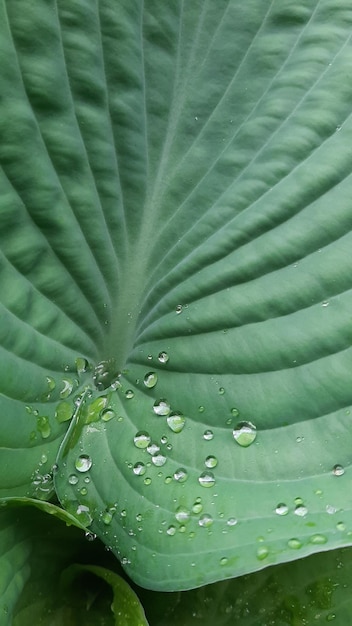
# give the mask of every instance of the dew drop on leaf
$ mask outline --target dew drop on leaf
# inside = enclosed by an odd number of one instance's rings
[[[295,508],[294,513],[298,516],[303,517],[308,513],[308,509],[303,504],[301,505],[297,505]]]
[[[74,485],[76,485],[78,482],[78,478],[75,474],[71,474],[68,479],[69,484]]]
[[[302,546],[302,542],[299,540],[295,538],[292,538],[288,540],[287,544],[290,549],[300,549]]]
[[[104,422],[108,422],[109,421],[115,417],[115,412],[111,409],[106,409],[101,412],[101,418]]]
[[[170,405],[167,400],[163,399],[159,399],[154,403],[153,408],[154,413],[159,416],[165,416],[169,415],[170,411]]]
[[[203,436],[204,439],[208,441],[213,439],[214,436],[213,431],[209,430],[205,430]]]
[[[269,549],[265,546],[261,546],[257,549],[257,553],[256,555],[258,560],[263,560],[267,557],[269,553]]]
[[[89,471],[92,466],[92,460],[88,455],[84,454],[82,454],[77,458],[75,462],[75,466],[76,470],[82,473]]]
[[[192,512],[195,514],[200,514],[202,511],[203,510],[203,506],[201,502],[201,498],[197,498],[194,503],[192,507]]]
[[[205,466],[210,469],[213,468],[215,468],[217,466],[218,462],[217,458],[214,456],[208,456],[205,460]]]
[[[189,521],[190,517],[190,512],[187,508],[183,506],[179,506],[176,511],[175,516],[176,520],[180,523],[184,523]]]
[[[213,518],[208,514],[203,514],[198,521],[199,526],[204,527],[210,527],[213,523]]]
[[[160,363],[167,363],[169,359],[169,356],[167,352],[163,351],[161,351],[158,356],[158,359]]]
[[[229,518],[227,522],[227,526],[231,527],[235,527],[233,526],[237,525],[238,521],[236,518],[232,517],[230,518]]]
[[[159,453],[152,455],[152,462],[155,466],[159,467],[163,466],[166,462],[166,457],[160,453]]]
[[[151,438],[148,432],[144,431],[138,431],[135,436],[134,439],[134,446],[140,449],[144,449],[148,447],[151,442]]]
[[[43,439],[47,439],[50,436],[51,432],[51,427],[49,422],[49,418],[45,416],[38,416],[37,419],[37,428],[41,435]]]
[[[276,508],[275,511],[277,515],[283,516],[288,514],[289,509],[287,505],[283,503],[279,503]]]
[[[176,314],[178,314],[182,313],[183,309],[183,308],[182,304],[178,304],[176,307]]]
[[[73,388],[73,384],[72,380],[68,379],[62,379],[63,387],[61,391],[60,392],[60,397],[63,398],[67,398],[72,392]]]
[[[126,399],[132,399],[134,397],[134,393],[133,390],[129,389],[130,390],[126,390],[125,395]]]
[[[154,372],[148,372],[144,377],[143,381],[145,386],[148,388],[153,388],[157,384],[158,378],[157,374]]]
[[[310,543],[314,544],[315,545],[321,545],[327,543],[327,541],[328,541],[326,536],[321,534],[314,534],[310,539]]]
[[[147,452],[151,455],[155,455],[156,454],[160,451],[160,447],[155,443],[151,443],[147,448]]]
[[[73,409],[72,405],[68,402],[62,401],[57,406],[55,412],[55,416],[58,422],[62,423],[71,419],[73,414]]]
[[[170,536],[171,536],[175,535],[176,531],[176,527],[172,525],[170,525],[166,531],[166,533]]]
[[[170,429],[175,433],[180,433],[183,429],[185,425],[186,420],[184,416],[180,413],[171,413],[167,418],[167,423]]]
[[[133,467],[133,473],[138,476],[141,476],[145,474],[146,470],[146,468],[143,462],[137,462]]]
[[[221,566],[225,566],[228,562],[228,558],[226,557],[224,557],[220,559],[220,564]]]
[[[188,477],[187,471],[183,468],[178,468],[174,473],[174,479],[178,482],[182,483],[186,481]]]
[[[252,423],[248,421],[242,421],[237,424],[233,430],[233,436],[236,442],[242,447],[247,447],[251,445],[255,440],[257,435],[256,426]]]
[[[336,476],[340,476],[344,474],[345,472],[344,468],[340,465],[338,464],[333,467],[333,474]]]
[[[212,472],[205,471],[200,475],[198,479],[199,483],[202,487],[207,487],[205,488],[213,487],[215,483],[215,478]]]

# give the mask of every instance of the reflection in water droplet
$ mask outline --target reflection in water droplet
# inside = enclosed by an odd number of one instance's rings
[[[169,356],[167,352],[163,351],[159,353],[158,358],[159,362],[162,363],[167,363],[169,359]]]
[[[340,476],[344,474],[345,472],[344,468],[340,465],[339,466],[338,464],[333,467],[333,474],[336,476]]]
[[[148,432],[144,431],[138,431],[135,436],[134,439],[134,444],[137,448],[142,449],[147,448],[151,442],[151,438]]]
[[[126,390],[125,395],[126,399],[132,399],[134,396],[134,391],[130,389],[128,390]]]
[[[268,556],[269,552],[269,551],[268,547],[264,546],[260,546],[257,550],[257,554],[256,555],[258,560],[263,560]]]
[[[78,478],[75,474],[71,474],[68,479],[69,484],[74,485],[76,485],[77,484],[79,479]]]
[[[279,503],[281,504],[278,504],[275,510],[276,514],[282,516],[287,515],[289,511],[289,509],[287,505],[283,503]]]
[[[170,411],[170,405],[167,400],[163,399],[160,399],[155,402],[153,406],[153,410],[156,415],[161,416],[165,416],[169,415]]]
[[[156,466],[159,467],[163,466],[166,462],[166,457],[160,453],[153,455],[151,461],[152,459],[152,463]]]
[[[148,372],[144,377],[144,381],[143,379],[144,385],[148,388],[153,388],[157,384],[158,378],[157,374],[154,372]]]
[[[145,464],[141,462],[137,462],[133,467],[133,473],[136,475],[140,476],[145,474],[146,470]]]
[[[215,478],[213,474],[211,472],[205,471],[199,476],[198,480],[201,486],[209,488],[209,487],[213,487],[215,483]]]
[[[198,521],[199,526],[204,527],[210,527],[213,523],[213,518],[208,514],[203,514]]]
[[[209,456],[205,459],[205,463],[206,467],[211,468],[209,469],[214,468],[217,466],[218,462],[217,458],[214,456]]]
[[[299,540],[295,538],[291,538],[293,539],[288,540],[287,544],[289,548],[294,549],[298,549],[302,547],[302,542]]]
[[[176,511],[175,516],[176,520],[180,523],[185,523],[189,521],[190,517],[190,512],[187,508],[183,506],[179,506],[177,510]]]
[[[171,413],[167,418],[167,423],[170,429],[175,433],[180,433],[184,427],[186,421],[184,416],[180,413]]]
[[[207,431],[204,431],[203,438],[208,441],[213,439],[214,436],[213,431],[209,430],[205,430]]]
[[[237,424],[233,431],[233,436],[236,442],[242,447],[247,447],[251,445],[255,440],[257,435],[256,426],[252,423],[248,421],[242,421]]]
[[[91,468],[92,464],[92,460],[88,455],[84,454],[82,454],[77,458],[75,462],[75,466],[77,470],[78,471],[82,473],[86,472]]]
[[[188,477],[188,475],[186,469],[182,468],[178,468],[174,473],[174,479],[178,482],[182,483],[186,481]]]

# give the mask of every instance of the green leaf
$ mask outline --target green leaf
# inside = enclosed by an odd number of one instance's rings
[[[115,552],[133,580],[152,589],[186,589],[351,543],[352,521],[349,492],[351,402],[351,212],[350,207],[352,153],[350,107],[352,88],[350,80],[352,12],[348,0],[249,1],[229,0],[171,3],[105,0],[30,4],[0,2],[0,161],[2,168],[0,203],[1,296],[2,318],[0,341],[1,444],[0,494],[51,498],[52,490],[42,492],[42,455],[63,507],[93,531]]]

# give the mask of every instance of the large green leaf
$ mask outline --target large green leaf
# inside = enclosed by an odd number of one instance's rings
[[[32,3],[0,2],[0,161],[2,168],[0,205],[1,291],[1,487],[3,495],[29,495],[50,498],[52,472],[61,504],[102,538],[121,559],[132,579],[154,589],[185,589],[351,543],[352,517],[349,493],[351,373],[351,190],[351,46],[352,9],[348,0],[248,0],[173,2],[122,0]]]

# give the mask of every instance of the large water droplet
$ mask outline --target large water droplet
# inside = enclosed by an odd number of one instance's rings
[[[169,359],[169,356],[167,352],[163,351],[159,353],[158,358],[159,362],[165,364],[163,363],[167,363]]]
[[[190,517],[190,512],[187,508],[183,506],[179,506],[176,511],[175,516],[176,520],[180,523],[185,523],[189,521]]]
[[[180,413],[171,413],[167,418],[167,423],[170,429],[175,433],[180,433],[184,427],[185,425],[186,420],[184,416]]]
[[[176,534],[176,527],[172,525],[170,525],[166,531],[166,533],[170,536],[172,536]]]
[[[295,508],[294,513],[299,516],[303,518],[306,514],[307,516],[308,511],[307,507],[302,504],[295,506]]]
[[[163,399],[159,399],[154,403],[153,408],[154,413],[159,416],[165,416],[169,415],[170,411],[170,405],[167,400]]]
[[[60,397],[63,398],[67,398],[72,392],[73,388],[73,384],[72,380],[68,379],[62,379],[63,387],[61,391],[60,392]]]
[[[283,516],[288,514],[289,510],[289,509],[287,505],[283,503],[279,503],[276,508],[275,511],[277,515]]]
[[[92,466],[92,461],[91,457],[85,454],[81,454],[76,460],[75,463],[75,467],[79,472],[83,473],[89,471]]]
[[[255,440],[257,435],[256,426],[252,423],[248,421],[240,421],[236,426],[233,431],[233,436],[236,442],[242,447],[247,447],[251,445]]]
[[[213,487],[215,483],[215,478],[212,472],[206,471],[200,475],[198,479],[199,483],[202,487],[207,487],[205,488]]]
[[[163,454],[159,453],[152,455],[152,462],[155,466],[159,467],[163,466],[166,462],[166,458]]]
[[[218,463],[218,461],[216,457],[211,455],[205,459],[205,464],[207,468],[211,469],[216,467]]]
[[[135,436],[134,439],[134,445],[138,448],[140,449],[144,449],[148,447],[151,442],[151,438],[148,432],[144,431],[138,431]]]
[[[269,552],[269,551],[268,547],[264,546],[260,546],[257,550],[257,554],[256,555],[258,560],[263,560],[268,556]]]
[[[205,430],[203,436],[204,439],[208,441],[213,439],[214,436],[213,431],[209,430]]]
[[[204,527],[210,527],[213,523],[213,519],[209,514],[205,514],[201,516],[198,521],[199,526]]]
[[[154,443],[151,443],[147,448],[147,452],[151,455],[155,455],[160,452],[160,448],[158,444]]]
[[[55,416],[58,422],[62,423],[71,419],[73,415],[73,408],[71,404],[67,402],[63,401],[57,405],[55,412]]]
[[[158,378],[157,374],[154,372],[148,372],[144,377],[144,381],[143,379],[144,385],[148,388],[153,388],[157,384]]]
[[[195,514],[200,514],[202,511],[203,510],[203,506],[201,502],[201,498],[197,498],[194,503],[192,507],[192,512]]]
[[[182,468],[178,468],[174,473],[174,479],[178,482],[182,483],[186,481],[188,477],[188,475],[186,469]]]

